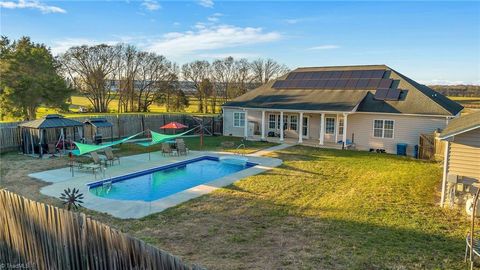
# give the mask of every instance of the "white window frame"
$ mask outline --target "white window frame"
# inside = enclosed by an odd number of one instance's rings
[[[288,129],[291,130],[297,131],[298,129],[298,116],[296,115],[290,115],[289,118]],[[296,126],[295,127],[295,129],[292,128],[292,125]],[[295,121],[291,121],[294,119],[295,119]]]
[[[277,124],[277,115],[275,114],[269,114],[268,119],[268,129],[271,130],[276,130]],[[273,128],[271,125],[273,122]],[[273,120],[272,122],[272,118],[273,116]]]
[[[344,123],[344,118],[339,118],[338,121],[338,135],[343,135]]]
[[[245,127],[245,112],[233,112],[233,126],[236,127]],[[241,119],[243,118],[243,120]],[[243,114],[243,117],[242,116]]]
[[[307,130],[306,135],[303,134],[303,130],[301,131],[302,133],[301,133],[303,138],[308,139],[309,135],[309,128],[310,120],[310,116],[307,115],[306,117],[304,114],[302,121],[305,119],[307,119],[307,123],[302,123],[302,128]]]
[[[395,120],[389,119],[374,119],[372,123],[372,136],[373,138],[386,139],[394,139],[395,137]],[[393,124],[391,131],[392,129],[392,137],[385,137],[385,122],[387,121],[391,121]],[[382,126],[381,131],[382,129],[382,135],[381,137],[375,136],[375,121],[382,121]],[[390,130],[389,128],[388,130]]]
[[[335,117],[325,117],[325,135],[333,135],[335,134],[335,130],[336,122]],[[333,121],[333,126],[330,128],[332,128],[331,132],[327,132],[328,128],[327,130],[327,125],[328,119],[334,120]]]

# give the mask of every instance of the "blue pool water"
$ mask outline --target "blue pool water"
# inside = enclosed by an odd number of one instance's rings
[[[222,177],[245,169],[256,165],[248,162],[244,165],[221,162],[216,157],[201,157],[195,159],[152,169],[123,176],[104,180],[89,184],[90,188],[90,192],[97,196],[111,199],[153,201],[173,194],[214,180]],[[103,185],[102,182],[111,181],[111,185]]]

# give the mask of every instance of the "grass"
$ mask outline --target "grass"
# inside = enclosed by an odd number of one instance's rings
[[[465,109],[461,112],[466,114],[471,113],[480,110],[480,97],[452,97],[450,96],[449,98],[461,104]]]
[[[82,209],[88,214],[99,220],[192,262],[198,263],[211,269],[463,269],[464,236],[468,228],[468,220],[461,209],[442,209],[437,206],[441,173],[441,165],[391,155],[352,151],[330,150],[296,146],[272,153],[272,157],[280,158],[285,161],[281,166],[259,175],[249,177],[224,188],[156,214],[137,220],[120,220],[101,213]],[[2,156],[2,170],[3,183],[14,191],[59,205],[58,201],[38,194],[38,182],[27,177],[27,173],[37,169],[45,169],[49,160],[38,161],[21,156],[9,154]],[[219,143],[213,138],[205,141],[205,149],[219,149]],[[186,143],[193,149],[198,148],[193,140]],[[132,150],[122,148],[123,155]],[[222,136],[221,140],[231,140]]]

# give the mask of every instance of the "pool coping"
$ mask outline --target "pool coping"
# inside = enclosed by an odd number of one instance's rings
[[[214,180],[173,194],[150,202],[134,200],[119,200],[99,197],[89,192],[89,187],[85,184],[99,181],[93,181],[93,175],[82,175],[58,182],[52,184],[41,188],[40,193],[50,196],[58,197],[63,190],[67,188],[78,188],[84,196],[82,207],[109,214],[120,219],[137,218],[141,218],[145,216],[163,211],[168,208],[209,193],[215,190],[231,184],[241,179],[267,171],[282,164],[282,160],[275,158],[263,157],[247,155],[249,162],[257,164],[254,166],[228,175]],[[233,153],[201,151],[192,151],[188,156],[177,157],[158,161],[148,162],[132,167],[124,169],[120,166],[117,171],[111,174],[109,178],[114,178],[123,175],[164,166],[206,156],[217,158],[221,156],[230,155]],[[136,155],[137,156],[145,155],[146,160],[148,158],[146,154]],[[159,154],[155,152],[150,155]],[[40,180],[46,181],[44,178]]]

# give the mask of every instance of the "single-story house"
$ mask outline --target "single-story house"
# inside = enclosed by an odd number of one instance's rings
[[[312,67],[298,68],[276,80],[267,83],[228,102],[223,105],[224,135],[243,137],[253,140],[285,141],[323,147],[341,148],[348,145],[354,145],[355,149],[396,153],[397,144],[407,144],[408,155],[414,155],[414,146],[418,144],[420,134],[433,132],[437,129],[443,129],[451,119],[459,116],[462,106],[424,85],[420,84],[385,65],[362,65],[356,66]]]
[[[467,185],[478,184],[480,181],[480,112],[475,112],[452,120],[439,136],[440,139],[446,141],[444,160],[441,203],[443,205],[446,199],[447,189],[448,184],[453,187],[457,184]]]

